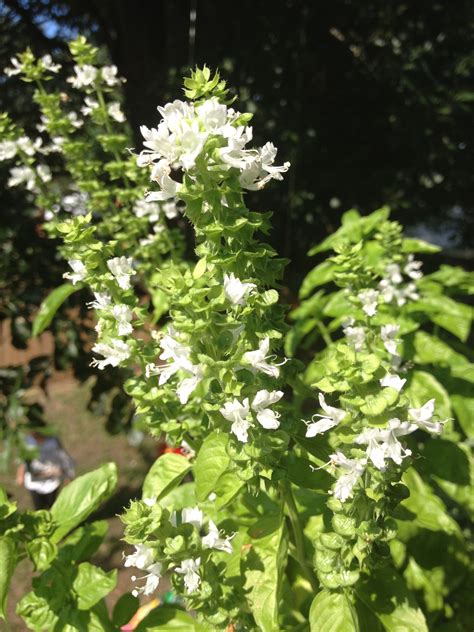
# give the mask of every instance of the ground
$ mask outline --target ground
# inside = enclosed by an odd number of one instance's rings
[[[58,428],[63,445],[75,460],[77,476],[95,468],[108,461],[113,461],[118,465],[119,477],[117,492],[111,502],[107,503],[106,512],[101,512],[99,517],[108,519],[109,529],[107,538],[92,561],[107,570],[118,568],[117,588],[106,599],[111,608],[120,595],[132,589],[131,577],[137,569],[125,569],[123,565],[122,552],[131,548],[120,541],[122,534],[122,525],[117,515],[130,499],[139,495],[144,476],[154,458],[155,445],[150,438],[140,450],[129,445],[124,435],[110,436],[105,430],[101,420],[86,410],[88,384],[80,385],[68,374],[58,372],[50,383],[50,397],[45,409],[47,420]],[[20,598],[30,590],[32,567],[28,561],[24,561],[18,567],[13,578],[8,604],[9,624],[0,621],[0,632],[22,632],[27,629],[21,619],[15,615],[15,608]],[[8,474],[0,474],[0,484],[18,501],[19,509],[33,509],[28,492],[15,484],[14,465]],[[158,592],[163,593],[170,587],[164,579]]]

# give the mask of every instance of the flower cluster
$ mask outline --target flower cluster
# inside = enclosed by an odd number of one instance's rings
[[[232,536],[226,536],[211,519],[205,517],[203,512],[197,507],[186,507],[179,511],[170,512],[161,509],[154,497],[133,503],[126,513],[123,519],[128,526],[126,530],[130,540],[136,540],[135,533],[136,527],[135,520],[139,513],[142,525],[148,521],[153,524],[153,533],[147,529],[140,529],[145,541],[134,545],[135,551],[125,557],[124,567],[134,567],[146,573],[142,577],[132,576],[132,581],[145,580],[144,585],[131,591],[136,597],[140,594],[151,595],[156,591],[163,573],[171,573],[173,582],[178,584],[183,583],[185,593],[190,596],[199,591],[202,580],[200,569],[202,560],[205,559],[208,564],[213,552],[232,553]],[[153,539],[152,535],[157,533],[165,537]],[[175,546],[179,541],[180,547]]]

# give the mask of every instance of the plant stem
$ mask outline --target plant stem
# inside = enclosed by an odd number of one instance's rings
[[[332,339],[328,330],[324,324],[323,322],[318,320],[317,323],[317,327],[319,330],[324,340],[325,344],[329,347],[332,343]]]
[[[315,592],[318,592],[319,588],[318,582],[312,570],[308,565],[305,558],[304,539],[303,531],[299,519],[298,511],[296,505],[290,483],[285,481],[281,483],[282,494],[287,508],[295,540],[296,553],[297,553],[296,557],[301,567],[306,578]]]

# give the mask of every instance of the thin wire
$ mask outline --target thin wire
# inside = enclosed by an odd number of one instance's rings
[[[190,67],[194,66],[195,60],[195,52],[196,30],[197,6],[197,0],[191,0],[190,4],[189,25],[189,48],[188,63]]]

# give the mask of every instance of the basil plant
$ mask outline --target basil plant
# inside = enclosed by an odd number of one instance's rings
[[[184,98],[159,107],[158,127],[142,127],[143,147],[133,159],[148,181],[144,204],[176,205],[194,230],[197,262],[191,267],[171,257],[155,266],[136,266],[133,242],[117,234],[112,242],[104,241],[90,213],[60,223],[57,228],[64,237],[64,252],[74,262],[69,278],[92,289],[98,322],[92,362],[100,372],[117,366],[134,368],[124,386],[142,426],[180,449],[157,458],[144,481],[142,495],[123,510],[125,567],[134,567],[129,604],[158,593],[164,576],[169,579],[181,605],[161,607],[147,616],[136,629],[341,631],[456,629],[456,614],[468,567],[466,535],[449,501],[468,511],[467,482],[444,472],[447,455],[458,454],[459,469],[470,459],[458,425],[468,425],[468,394],[455,389],[459,402],[451,407],[449,396],[430,366],[451,367],[449,379],[469,382],[472,366],[461,350],[449,347],[452,361],[423,341],[434,335],[425,325],[428,318],[455,336],[461,331],[435,303],[441,300],[464,315],[462,339],[468,336],[472,312],[464,303],[440,297],[446,284],[442,272],[424,278],[414,253],[431,250],[425,243],[403,239],[399,225],[389,221],[387,209],[365,219],[350,211],[342,228],[317,251],[336,250],[303,283],[301,304],[291,315],[293,326],[289,329],[277,290],[285,263],[262,238],[270,231],[270,214],[251,211],[246,204],[246,191],[258,192],[284,178],[291,164],[277,160],[277,148],[270,142],[256,148],[252,142],[251,115],[235,110],[224,81],[206,67],[194,71],[184,82]],[[142,288],[163,294],[169,313],[160,325],[141,299]],[[458,270],[459,283],[472,288],[472,278]],[[27,623],[43,630],[29,609]],[[91,628],[108,630],[105,616]],[[58,616],[51,597],[44,596],[50,610]],[[89,71],[83,58],[76,76]],[[332,283],[330,293],[314,289]],[[433,549],[433,564],[423,557]]]

